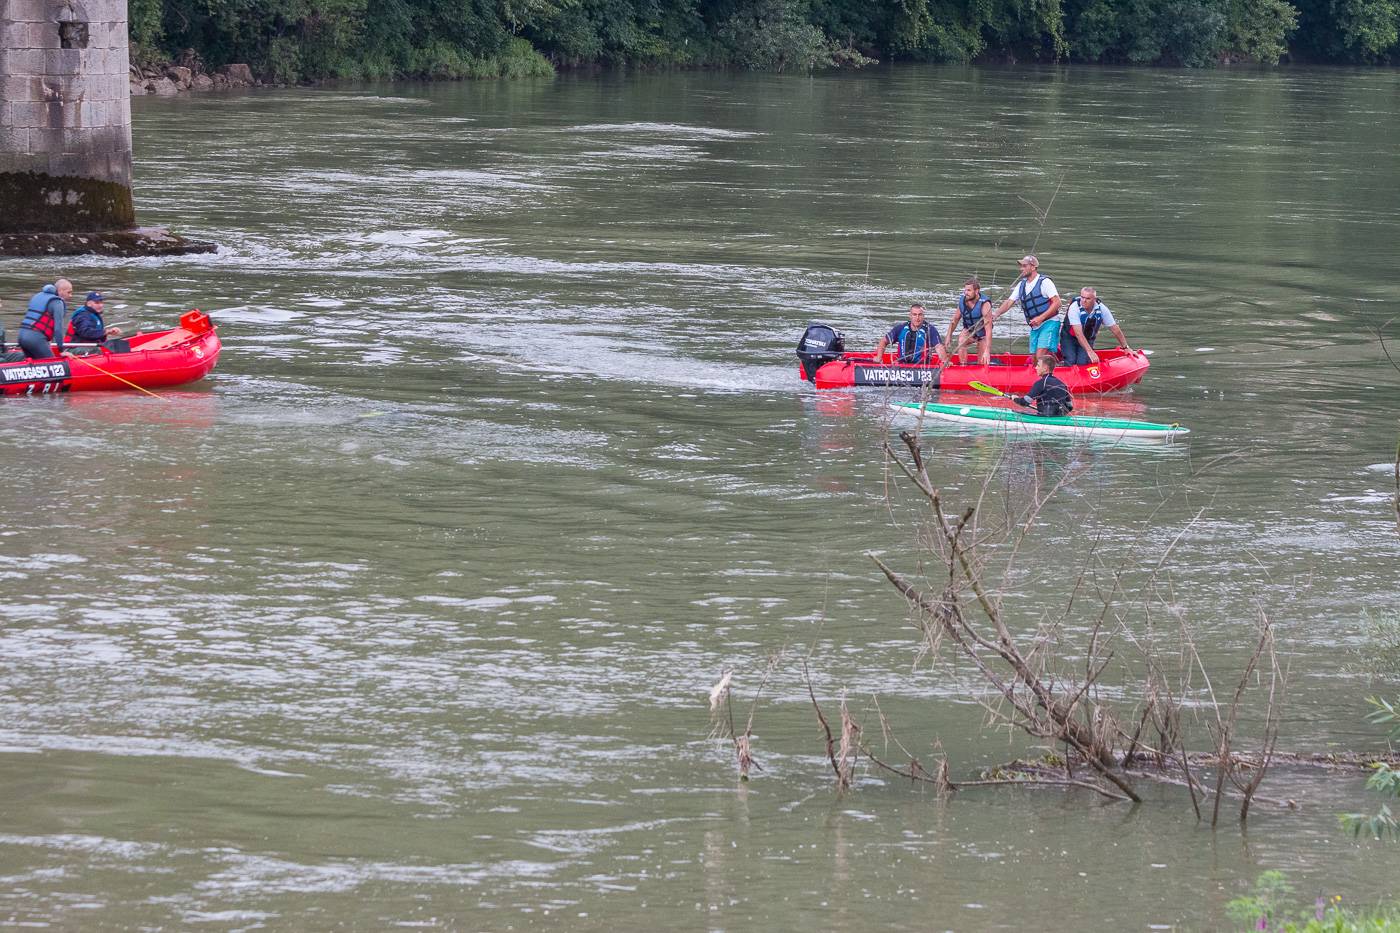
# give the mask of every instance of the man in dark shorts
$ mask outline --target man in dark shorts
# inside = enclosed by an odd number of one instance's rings
[[[46,286],[33,296],[29,302],[17,336],[17,344],[30,359],[48,359],[64,353],[63,341],[67,308],[66,303],[72,294],[72,283],[65,279],[58,279],[54,284]],[[51,346],[51,342],[57,346],[57,351]]]
[[[948,361],[947,350],[936,327],[925,321],[925,308],[917,303],[910,306],[909,321],[895,325],[879,342],[875,351],[877,362],[882,360],[885,348],[892,345],[898,363],[927,365],[932,363],[936,354],[939,361],[945,365]]]
[[[975,342],[978,352],[978,361],[982,366],[990,365],[990,325],[991,301],[981,294],[980,281],[974,276],[965,282],[949,325],[946,342],[951,347],[953,334],[960,322],[962,326],[956,349],[952,351],[960,365],[965,362],[965,351],[968,343]]]

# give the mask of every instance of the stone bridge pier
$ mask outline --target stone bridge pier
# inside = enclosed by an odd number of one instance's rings
[[[132,189],[132,157],[127,0],[0,0],[0,253],[115,253],[184,252],[165,231],[136,229]]]

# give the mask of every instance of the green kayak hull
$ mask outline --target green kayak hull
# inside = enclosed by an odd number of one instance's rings
[[[911,402],[891,403],[891,408],[901,413],[946,421],[982,428],[1024,431],[1112,439],[1122,438],[1166,442],[1188,434],[1189,429],[1173,424],[1165,424],[1124,419],[1082,416],[1044,417],[1011,409],[985,406]]]

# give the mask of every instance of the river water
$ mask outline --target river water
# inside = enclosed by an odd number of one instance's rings
[[[1261,607],[1277,624],[1291,678],[1281,746],[1309,751],[1383,746],[1362,720],[1372,686],[1356,669],[1368,624],[1396,616],[1400,546],[1390,504],[1400,382],[1376,336],[1395,315],[1400,74],[1383,71],[996,70],[901,68],[815,77],[694,74],[290,90],[134,102],[140,215],[219,242],[218,255],[160,260],[7,261],[0,269],[6,324],[34,286],[59,274],[110,293],[108,321],[159,328],[193,305],[212,312],[226,347],[213,378],[181,392],[7,400],[0,428],[5,597],[0,613],[0,923],[59,927],[238,928],[924,929],[1214,927],[1261,870],[1285,870],[1307,903],[1324,890],[1361,903],[1394,890],[1395,852],[1344,837],[1335,814],[1375,806],[1355,779],[1280,772],[1264,788],[1302,808],[1257,807],[1247,829],[1197,825],[1185,796],[1162,790],[1136,809],[1057,790],[972,789],[947,800],[860,769],[855,791],[838,797],[796,661],[810,651],[815,691],[832,715],[843,690],[874,738],[873,695],[918,755],[941,741],[956,779],[1019,753],[1023,743],[984,726],[970,670],[920,662],[905,605],[864,555],[916,570],[914,500],[887,496],[885,391],[819,395],[797,379],[792,348],[809,320],[833,323],[867,346],[919,299],[942,324],[961,280],[976,271],[999,299],[1030,248],[1063,291],[1094,283],[1153,367],[1135,390],[1085,407],[1190,425],[1190,442],[1166,448],[1096,447],[938,432],[927,438],[931,473],[951,499],[1063,480],[1006,591],[1023,631],[1063,604],[1068,566],[1150,566],[1174,538],[1169,593],[1223,684],[1233,682]],[[756,712],[756,778],[739,785],[729,746],[708,736],[707,690],[732,667],[742,718],[770,652],[788,649]]]

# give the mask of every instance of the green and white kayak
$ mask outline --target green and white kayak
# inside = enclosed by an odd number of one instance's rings
[[[892,408],[901,413],[916,416],[922,411],[924,417],[953,422],[980,428],[1070,435],[1107,440],[1126,439],[1154,442],[1168,442],[1190,433],[1188,429],[1175,424],[1165,424],[1124,419],[1081,416],[1045,417],[1012,409],[984,406],[911,402],[891,403]]]

